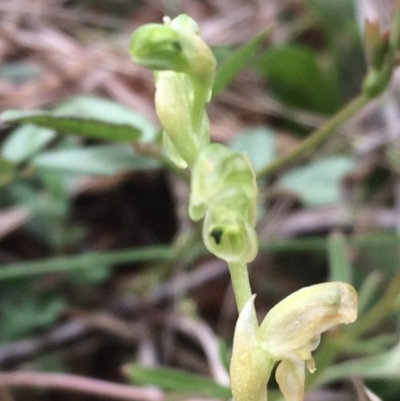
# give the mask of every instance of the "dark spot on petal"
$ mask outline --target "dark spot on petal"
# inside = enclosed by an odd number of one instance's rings
[[[172,41],[172,46],[175,50],[180,52],[181,50],[182,52],[182,47],[180,43],[176,41],[174,41],[173,43]]]
[[[210,234],[214,239],[217,245],[219,245],[221,243],[221,239],[223,234],[223,230],[219,228],[216,228],[212,230]]]

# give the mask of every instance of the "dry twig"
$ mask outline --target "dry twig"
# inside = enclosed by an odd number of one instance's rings
[[[62,390],[69,392],[81,393],[100,396],[100,397],[131,401],[135,400],[144,401],[164,401],[164,395],[160,390],[154,389],[148,389],[119,384],[88,378],[81,376],[66,374],[56,374],[18,371],[16,372],[7,372],[0,373],[0,387],[33,387],[48,388]]]

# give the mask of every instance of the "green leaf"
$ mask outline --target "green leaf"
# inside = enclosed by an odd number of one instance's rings
[[[357,16],[355,12],[355,8],[353,2],[348,0],[338,0],[333,3],[331,0],[306,0],[307,5],[312,16],[315,13],[315,17],[319,19],[318,23],[323,30],[332,30],[338,37],[338,33],[343,34],[343,30],[345,31],[346,37],[348,37],[350,28],[355,24]]]
[[[278,184],[280,188],[289,190],[295,192],[307,206],[318,206],[326,204],[340,202],[342,198],[340,185],[341,181],[345,174],[349,173],[357,165],[354,158],[342,156],[335,156],[318,161],[297,169],[285,175],[280,179]]]
[[[387,349],[395,344],[397,339],[396,334],[386,334],[378,335],[378,334],[373,337],[366,339],[364,338],[356,340],[352,340],[351,345],[347,346],[351,353],[356,354],[360,354],[365,356],[370,355],[375,355],[381,353],[386,352]]]
[[[377,379],[400,380],[400,343],[389,351],[378,355],[370,356],[364,358],[360,358],[334,365],[326,369],[326,371],[321,376],[319,384],[350,377],[356,375],[365,379]]]
[[[339,281],[348,283],[352,284],[352,267],[348,259],[346,252],[346,243],[347,241],[344,235],[340,233],[334,233],[328,237],[328,251],[331,281]]]
[[[379,286],[382,282],[383,278],[381,271],[374,271],[367,276],[358,290],[359,298],[359,303],[358,308],[359,312],[359,316],[366,312],[368,307],[372,304],[372,301],[376,296],[378,292]]]
[[[13,131],[9,137],[5,141],[3,145],[2,152],[3,157],[16,163],[20,163],[32,156],[54,138],[56,134],[53,130],[42,128],[30,124],[20,127]]]
[[[132,382],[142,385],[153,385],[164,389],[205,396],[215,398],[230,399],[232,396],[230,389],[216,383],[210,379],[203,377],[172,369],[162,368],[144,368],[133,364],[129,364],[124,367],[124,372]]]
[[[8,265],[3,264],[0,270],[0,281],[7,280],[11,280],[45,274],[55,272],[70,272],[74,270],[97,269],[98,266],[112,265],[116,264],[137,263],[157,260],[169,260],[173,258],[174,252],[170,246],[162,246],[158,245],[145,248],[135,248],[96,253],[87,253],[70,256],[55,257],[47,259],[16,263],[12,263]],[[199,253],[204,250],[197,247]]]
[[[107,100],[83,96],[77,97],[61,105],[52,111],[36,110],[38,111],[27,111],[11,110],[3,112],[0,116],[1,120],[11,123],[31,123],[39,126],[56,130],[60,132],[74,134],[81,136],[111,141],[125,141],[130,142],[137,141],[141,136],[145,140],[150,140],[154,138],[156,131],[144,118],[134,113],[122,105]]]
[[[57,319],[65,308],[65,301],[61,298],[53,298],[46,302],[42,300],[33,299],[29,296],[20,300],[15,299],[8,300],[4,299],[0,306],[0,311],[3,319],[0,335],[1,341],[11,341],[28,334],[35,329],[46,327]]]
[[[14,171],[15,167],[14,163],[13,163],[7,159],[4,158],[0,156],[0,176],[3,174],[9,173],[13,171]]]
[[[130,145],[120,144],[111,145],[96,146],[85,148],[59,150],[43,153],[32,160],[32,164],[38,167],[65,171],[82,174],[103,175],[111,175],[122,172],[136,170],[140,170],[155,169],[161,167],[158,161],[147,156],[137,154]]]
[[[15,165],[7,159],[4,158],[0,156],[0,186],[5,185],[12,181],[15,171]]]
[[[271,88],[277,97],[284,102],[289,105],[325,114],[330,114],[337,110],[341,104],[341,98],[338,88],[338,84],[333,74],[321,68],[314,53],[306,47],[296,45],[289,44],[278,46],[268,49],[260,59],[257,65],[259,71],[267,77]]]
[[[262,127],[255,127],[242,133],[233,139],[229,144],[230,148],[238,152],[246,152],[248,155],[256,172],[273,160],[277,152],[276,142],[274,133],[269,129]]]
[[[89,96],[76,96],[61,104],[56,108],[56,112],[66,115],[74,115],[78,116],[104,120],[111,123],[120,124],[122,123],[136,127],[141,130],[141,141],[152,142],[154,141],[158,131],[148,120],[141,115],[131,110],[127,107],[111,100]]]
[[[214,83],[212,93],[214,97],[220,93],[223,89],[227,87],[230,83],[238,74],[250,61],[251,59],[260,47],[264,39],[268,36],[270,29],[266,29],[244,45],[239,48],[234,52],[231,55],[221,66],[218,70]]]

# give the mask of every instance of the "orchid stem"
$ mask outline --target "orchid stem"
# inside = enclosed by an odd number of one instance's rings
[[[292,151],[284,154],[276,159],[257,172],[257,177],[259,178],[271,174],[290,163],[294,162],[297,158],[314,149],[336,132],[339,127],[346,122],[366,105],[370,102],[370,98],[362,94],[361,94],[349,103],[331,118],[320,128],[315,131],[302,142]]]
[[[249,277],[247,264],[241,263],[232,262],[228,264],[235,298],[239,314],[242,311],[247,302],[250,298],[252,294]],[[255,309],[253,306],[254,322],[258,328],[258,323],[256,315]]]

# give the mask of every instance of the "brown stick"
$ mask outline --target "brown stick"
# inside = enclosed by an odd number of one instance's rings
[[[0,373],[0,387],[36,387],[56,389],[79,393],[83,393],[121,400],[130,401],[136,400],[143,401],[164,401],[164,395],[160,390],[152,389],[139,388],[131,386],[108,382],[76,375],[18,371],[14,372]]]

